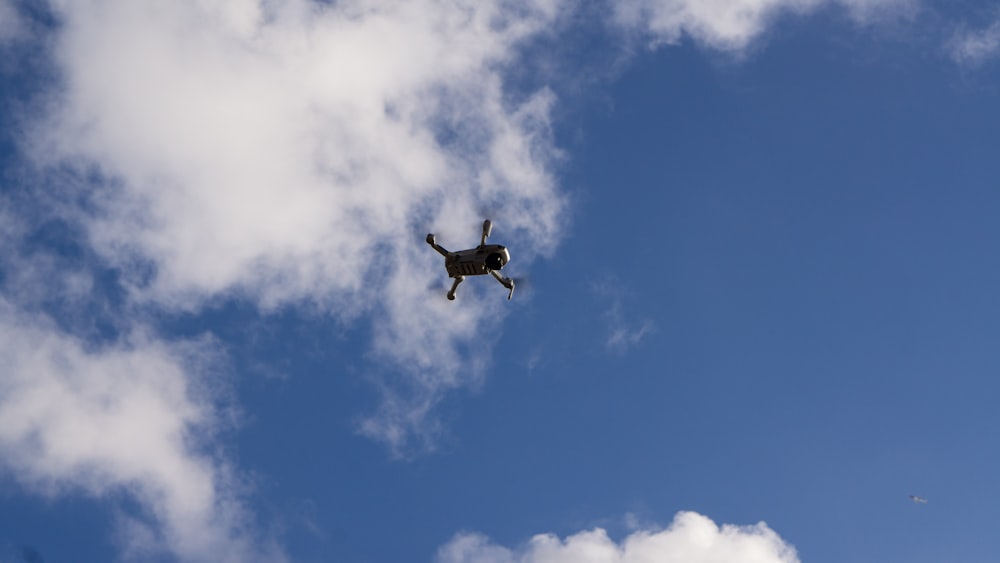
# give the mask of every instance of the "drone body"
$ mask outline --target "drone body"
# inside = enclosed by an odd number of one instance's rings
[[[447,294],[448,300],[454,300],[458,286],[469,275],[483,275],[490,274],[502,285],[509,290],[508,301],[512,296],[514,285],[514,280],[504,277],[497,273],[510,261],[509,251],[503,245],[486,245],[485,243],[492,230],[492,222],[487,219],[483,224],[481,243],[477,248],[451,252],[437,244],[434,234],[428,234],[425,241],[445,258],[445,265],[448,275],[455,280],[451,289]]]

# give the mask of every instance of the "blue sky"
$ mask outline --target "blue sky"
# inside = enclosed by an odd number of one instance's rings
[[[735,562],[992,561],[996,558],[998,335],[1000,328],[998,93],[1000,13],[991,3],[888,0],[634,0],[578,4],[557,0],[376,2],[232,1],[36,3],[0,0],[0,428],[0,562],[123,561]],[[431,230],[449,250],[475,245],[483,215],[494,218],[493,240],[512,249],[507,274],[525,278],[511,300],[494,280],[469,279],[450,303],[442,260],[422,239]]]

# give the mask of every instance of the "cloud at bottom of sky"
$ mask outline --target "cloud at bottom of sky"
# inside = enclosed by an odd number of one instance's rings
[[[483,535],[472,533],[460,533],[438,550],[437,563],[646,563],[650,562],[671,563],[799,563],[795,549],[764,523],[751,526],[718,525],[707,517],[694,512],[679,512],[668,528],[658,531],[636,531],[619,542],[615,541],[601,528],[580,532],[563,539],[551,534],[537,534],[524,546],[513,549],[495,544]]]
[[[0,469],[31,490],[53,498],[69,491],[101,499],[127,495],[138,501],[141,512],[120,515],[120,546],[127,559],[144,560],[167,553],[183,561],[280,561],[285,558],[273,542],[261,542],[254,535],[252,519],[241,500],[248,487],[222,456],[212,451],[213,436],[226,426],[225,410],[218,407],[219,384],[208,377],[214,354],[202,342],[170,344],[153,340],[138,331],[118,344],[95,347],[65,334],[41,316],[22,314],[0,300],[0,438]]]

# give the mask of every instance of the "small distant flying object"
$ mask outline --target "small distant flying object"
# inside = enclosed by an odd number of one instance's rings
[[[428,234],[425,241],[445,258],[445,266],[449,277],[454,279],[453,285],[447,295],[448,300],[454,300],[458,286],[462,283],[467,275],[481,275],[490,274],[502,285],[509,290],[508,299],[511,299],[515,284],[513,279],[501,276],[498,272],[510,261],[509,251],[503,245],[486,245],[486,240],[490,235],[492,228],[492,223],[488,218],[483,224],[481,244],[476,248],[451,252],[437,244],[433,234]]]
[[[909,498],[916,504],[927,504],[928,500],[922,497],[914,495],[908,495]]]

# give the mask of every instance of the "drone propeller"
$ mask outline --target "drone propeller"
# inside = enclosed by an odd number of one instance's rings
[[[527,290],[530,294],[534,287],[534,280],[532,276],[528,275],[529,276],[519,276],[506,278],[510,283],[508,298],[510,300],[515,287],[522,293]]]
[[[533,280],[532,276],[522,276],[524,275],[510,278],[516,287],[522,292],[526,290],[530,291],[534,286]]]
[[[524,277],[506,277],[501,275],[494,270],[490,270],[490,274],[506,288],[509,290],[508,296],[508,300],[511,300],[515,287],[522,287],[522,292],[526,285],[529,289],[531,285],[528,278]]]
[[[511,300],[514,290],[516,286],[514,279],[505,277],[497,277],[497,278],[503,286],[509,290],[507,299]]]

